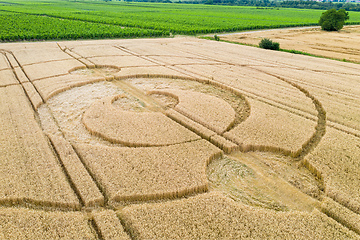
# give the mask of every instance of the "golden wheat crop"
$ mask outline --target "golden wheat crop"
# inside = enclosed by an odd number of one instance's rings
[[[359,82],[359,76],[355,73],[359,71],[350,64],[346,72],[341,72],[342,69],[329,63],[329,66],[337,70],[330,69],[320,70],[316,71],[295,69],[291,71],[284,71],[278,68],[267,68],[266,71],[270,73],[285,77],[287,79],[304,87],[321,102],[327,113],[327,118],[330,122],[339,124],[338,127],[343,127],[341,125],[356,129],[359,135],[360,129],[359,125],[360,117],[360,112],[357,110],[360,103],[359,97],[360,91],[358,86]]]
[[[360,141],[357,137],[329,128],[322,140],[316,149],[306,157],[306,160],[310,162],[323,176],[325,185],[325,193],[332,198],[356,212],[360,214],[360,189],[359,185],[360,181],[360,164],[358,160],[360,157]]]
[[[86,111],[83,117],[83,122],[87,129],[94,134],[102,137],[111,142],[118,143],[128,146],[161,146],[192,141],[200,139],[198,136],[170,119],[160,112],[143,112],[139,113],[135,112],[125,111],[120,108],[112,107],[112,102],[117,98],[112,96],[96,102]]]
[[[166,115],[170,118],[194,132],[203,138],[210,141],[210,137],[216,135],[216,133],[212,131],[200,124],[196,122],[181,114],[173,109],[169,109],[167,110],[166,111]]]
[[[206,65],[196,66],[192,66],[184,65],[186,66],[179,66],[184,69],[198,74],[204,76],[208,76],[214,84],[221,84],[223,88],[225,87],[231,91],[253,98],[266,102],[274,106],[282,108],[310,119],[314,119],[313,115],[317,114],[315,109],[311,100],[295,87],[275,76],[267,74],[261,66],[251,67],[243,66],[239,67],[229,66],[210,66]],[[267,67],[271,69],[276,67]]]
[[[49,135],[50,138],[57,152],[68,175],[75,187],[78,194],[86,207],[90,207],[104,204],[104,198],[100,191],[87,171],[69,142],[62,137],[58,137],[54,135]]]
[[[76,145],[77,151],[91,171],[101,184],[110,201],[131,201],[179,197],[190,193],[207,191],[208,181],[206,175],[206,167],[210,160],[221,155],[222,151],[203,139],[191,142],[163,147],[136,148],[99,147],[91,145]]]
[[[37,109],[40,105],[44,103],[41,96],[39,94],[32,83],[28,82],[24,82],[26,83],[22,83],[22,85],[24,89],[25,90],[28,97],[35,109]]]
[[[7,205],[16,204],[23,204],[27,203],[35,205],[40,205],[62,207],[78,208],[79,204],[78,199],[69,184],[41,129],[37,123],[30,104],[27,100],[23,91],[20,86],[10,86],[12,87],[0,88],[0,112],[0,133],[1,145],[0,164],[1,173],[0,202]]]
[[[59,61],[72,59],[69,55],[63,52],[57,45],[58,44],[53,44],[45,43],[42,47],[38,48],[37,44],[27,44],[26,49],[20,48],[13,48],[12,53],[17,56],[16,57],[19,62],[22,66],[34,64],[44,62]]]
[[[6,54],[2,52],[0,52],[0,71],[3,70],[10,69],[10,65],[7,59],[6,58]]]
[[[221,99],[208,95],[192,91],[170,90],[163,91],[154,91],[149,93],[157,93],[170,94],[175,95],[178,99],[179,103],[175,106],[175,110],[176,110],[189,118],[218,133],[221,134],[228,129],[234,124],[235,118],[235,112],[233,108],[225,101]]]
[[[216,146],[220,148],[226,153],[230,153],[232,152],[240,149],[239,145],[236,144],[230,141],[219,135],[215,135],[210,137],[210,142],[214,144]]]
[[[42,79],[64,75],[67,75],[72,69],[81,68],[85,67],[85,65],[78,61],[74,59],[68,59],[68,60],[45,62],[37,63],[23,66],[24,69],[31,81]]]
[[[89,220],[86,215],[80,212],[50,212],[39,210],[30,210],[22,208],[0,208],[0,237],[5,240],[9,239],[23,240],[27,240],[31,239],[35,240],[40,239],[53,240],[57,239],[72,240],[76,239],[85,240],[97,239],[94,230],[90,227]]]
[[[101,234],[102,239],[107,240],[130,240],[130,238],[124,230],[118,217],[117,217],[115,212],[111,210],[95,210],[92,212],[93,218],[97,228]]]
[[[323,212],[337,221],[352,230],[358,234],[360,234],[360,215],[353,212],[347,208],[331,199],[332,198],[325,197],[322,202],[321,205],[321,211]]]
[[[238,203],[216,192],[204,194],[186,199],[163,203],[138,205],[134,205],[126,207],[119,212],[124,221],[126,227],[131,230],[133,236],[137,239],[359,239],[359,236],[317,210],[310,213],[302,212],[279,212],[252,207]]]
[[[84,58],[96,57],[105,56],[109,57],[116,56],[130,56],[131,54],[119,49],[115,46],[113,46],[105,44],[104,45],[100,44],[96,44],[93,46],[86,45],[84,46],[77,46],[73,48],[71,48],[71,51],[78,54],[79,55]]]
[[[359,239],[360,186],[360,113],[358,109],[360,104],[359,65],[309,57],[193,38],[50,42],[1,44],[0,53],[0,239]]]
[[[153,66],[149,67],[140,67],[120,68],[122,69],[118,73],[114,74],[115,78],[121,80],[119,79],[143,78],[147,78],[156,76],[160,77],[175,78],[173,77],[182,78],[186,78],[190,77],[187,74],[183,73],[179,73],[178,71],[170,69],[164,66]]]
[[[20,67],[16,67],[13,69],[16,76],[16,77],[20,83],[24,83],[29,82],[29,80],[22,69]]]
[[[223,135],[232,140],[233,140],[240,145],[244,151],[255,150],[261,150],[278,152],[282,152],[288,155],[297,156],[302,147],[311,137],[314,134],[316,123],[312,121],[280,109],[261,102],[253,100],[249,100],[251,107],[251,113],[249,118],[243,123]]]
[[[15,77],[13,72],[11,70],[7,69],[3,70],[0,70],[0,87],[11,85],[17,84],[19,83]]]
[[[96,65],[108,66],[125,67],[130,67],[149,66],[154,66],[158,65],[152,62],[136,56],[112,56],[111,58],[102,56],[100,57],[95,57],[87,58]]]
[[[65,75],[63,76],[53,77],[46,79],[35,81],[34,84],[45,101],[49,99],[53,96],[57,94],[65,91],[75,87],[84,85],[88,83],[103,81],[106,80],[102,77],[98,76],[75,75]]]
[[[179,56],[179,55],[175,57],[171,56],[152,56],[151,59],[158,60],[156,61],[167,63],[165,64],[174,65],[212,65],[218,63],[216,60],[208,59],[200,57],[194,57],[196,56],[190,57],[186,56]]]

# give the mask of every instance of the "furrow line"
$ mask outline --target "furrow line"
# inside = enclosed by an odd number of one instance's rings
[[[307,97],[311,99],[314,105],[316,110],[318,113],[317,118],[318,118],[317,122],[317,126],[315,128],[316,130],[312,137],[306,142],[298,152],[298,155],[299,159],[302,159],[315,148],[320,142],[326,131],[326,120],[327,122],[326,116],[326,112],[322,105],[320,101],[314,97],[311,93],[304,88],[284,78],[277,75],[273,74],[263,71],[257,70],[259,71],[269,75],[275,77],[284,82],[285,82],[298,89]]]
[[[55,155],[57,159],[59,164],[60,164],[61,168],[65,175],[68,182],[69,182],[70,186],[74,191],[82,207],[85,206],[84,198],[83,200],[82,198],[78,188],[76,186],[72,180],[72,179],[63,162],[61,158],[59,153],[54,145],[54,143],[48,136],[48,141],[49,141],[53,150],[54,154]]]
[[[7,55],[3,53],[11,68],[15,78],[21,86],[24,92],[32,107],[35,113],[37,108],[37,107],[44,102],[44,101],[40,94],[39,95],[40,99],[41,97],[41,102],[36,104],[30,96],[30,94],[26,89],[23,82],[21,81],[20,80],[15,70],[16,65],[15,67],[14,64],[16,63],[12,63],[7,54],[10,54],[14,59],[17,63],[19,65],[16,67],[21,67],[20,68],[22,72],[26,77],[29,81],[29,79],[26,74],[22,68],[19,64],[12,52],[8,51],[6,51]],[[36,88],[32,84],[32,86],[38,95],[38,92]]]
[[[95,68],[96,66],[93,62],[82,56],[78,54],[73,52],[68,48],[62,48],[57,42],[57,45],[60,49],[62,51],[72,58],[78,61],[86,66],[86,67],[91,68]],[[87,61],[84,61],[85,60]]]

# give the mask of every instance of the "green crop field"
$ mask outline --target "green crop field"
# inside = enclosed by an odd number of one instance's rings
[[[97,1],[78,1],[56,0],[51,1],[41,0],[1,0],[0,5],[0,41],[59,39],[80,39],[148,37],[170,36],[172,34],[182,34],[189,35],[222,32],[228,32],[255,29],[274,28],[294,26],[316,25],[323,10],[279,9],[259,9],[252,7],[218,6],[150,3],[111,2]],[[360,22],[360,12],[350,12],[350,22]]]

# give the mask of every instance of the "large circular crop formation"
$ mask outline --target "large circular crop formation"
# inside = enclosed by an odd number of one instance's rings
[[[358,65],[239,46],[190,38],[152,40],[115,40],[50,43],[4,44],[0,56],[0,93],[1,126],[0,137],[2,141],[0,160],[0,239],[358,239],[360,232],[360,132],[359,93],[360,77]]]

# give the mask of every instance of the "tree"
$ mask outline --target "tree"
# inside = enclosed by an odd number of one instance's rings
[[[259,46],[261,48],[275,50],[279,50],[280,48],[280,44],[278,42],[274,42],[271,40],[267,38],[264,38],[260,41]]]
[[[335,9],[331,9],[327,11],[322,13],[321,18],[320,16],[319,24],[323,30],[330,31],[338,31],[342,28],[345,23],[345,21],[349,19],[349,17],[348,12],[347,12],[343,9],[341,9],[337,11]]]

